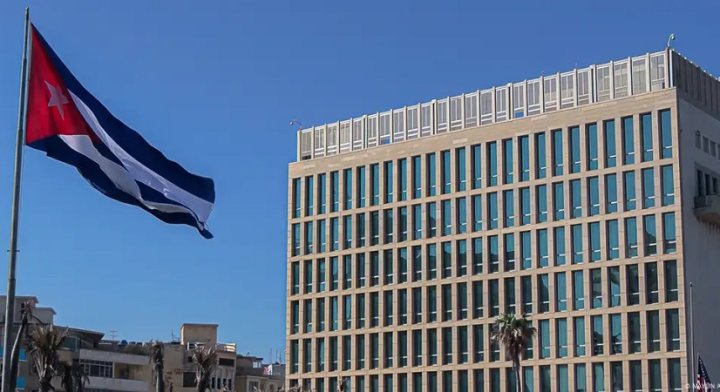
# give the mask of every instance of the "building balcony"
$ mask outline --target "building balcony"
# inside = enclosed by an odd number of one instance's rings
[[[80,349],[79,355],[79,359],[84,360],[91,360],[108,362],[132,365],[143,366],[149,364],[149,357],[146,355],[141,355],[122,352],[117,352],[100,350]]]
[[[699,196],[694,198],[694,214],[701,220],[709,223],[720,224],[720,195],[706,195],[704,196]]]
[[[149,383],[145,381],[113,378],[89,377],[89,382],[86,388],[128,392],[147,392],[149,389]]]

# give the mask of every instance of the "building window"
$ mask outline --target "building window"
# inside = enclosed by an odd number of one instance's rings
[[[540,229],[536,231],[537,235],[537,256],[539,263],[539,267],[547,267],[549,264],[548,250],[548,246],[547,229]],[[531,262],[526,263],[528,269],[532,267]],[[529,252],[526,256],[530,257]]]
[[[633,171],[623,172],[623,180],[624,202],[624,211],[630,211],[636,209],[636,201],[635,178],[635,172]]]
[[[364,212],[357,215],[356,228],[356,234],[357,242],[356,247],[360,248],[365,246],[366,242],[366,237],[365,216]]]
[[[292,295],[296,295],[300,293],[300,267],[299,262],[293,262],[292,265],[291,270],[292,268],[291,277],[291,293]]]
[[[521,285],[522,307],[522,312],[529,314],[533,312],[533,298],[532,283],[531,276],[521,276]]]
[[[554,233],[554,261],[555,265],[564,265],[566,262],[566,256],[565,233],[565,227],[557,227],[553,229]]]
[[[477,319],[483,317],[483,281],[474,281],[472,286],[473,304],[473,318]]]
[[[662,377],[660,360],[658,359],[648,360],[649,374],[649,381],[650,391],[663,391],[662,384]]]
[[[452,298],[451,288],[453,287],[449,284],[445,284],[447,285],[442,285],[441,290],[442,312],[442,321],[448,321],[452,320],[452,309],[453,309],[451,296]]]
[[[309,254],[313,253],[313,222],[306,222],[305,225],[305,254]]]
[[[451,173],[450,150],[446,150],[441,152],[441,165],[442,169],[441,174],[442,194],[446,194],[450,193],[452,180]]]
[[[383,334],[383,340],[384,356],[383,367],[388,368],[393,367],[394,363],[393,352],[395,347],[393,343],[393,332],[387,332]],[[400,348],[402,352],[402,338],[400,338]]]
[[[427,230],[427,237],[430,238],[437,236],[437,221],[436,202],[431,202],[427,204],[427,214],[426,212],[428,229]]]
[[[403,201],[407,200],[407,161],[404,157],[403,159],[398,160],[398,189],[399,187],[398,200]]]
[[[343,289],[350,289],[352,286],[352,255],[343,255]]]
[[[648,352],[653,352],[660,351],[660,326],[659,313],[656,309],[655,311],[649,311],[646,313],[647,317],[647,328]]]
[[[428,244],[426,250],[427,248],[427,275],[428,273],[427,279],[430,280],[436,279],[437,275],[437,248],[436,244]]]
[[[566,281],[566,277],[565,272],[559,272],[555,274],[555,287],[556,307],[556,311],[562,312],[567,310],[567,304]]]
[[[456,243],[457,265],[457,276],[459,277],[467,275],[467,249],[466,240],[458,240]]]
[[[301,206],[301,178],[293,178],[292,181],[292,218],[297,218],[300,216]]]
[[[624,390],[623,387],[623,362],[610,362],[611,370],[610,368],[611,390],[613,391],[620,391]]]
[[[605,213],[612,213],[618,211],[618,205],[617,182],[617,174],[609,174],[605,176],[605,196],[606,202]]]
[[[311,260],[307,260],[309,261],[305,261],[304,269],[305,275],[304,279],[305,285],[305,289],[304,293],[312,293],[313,291],[313,261]]]
[[[656,220],[655,215],[647,215],[643,216],[644,236],[644,255],[646,256],[653,255],[657,254],[657,243],[656,224]]]
[[[658,282],[658,278],[657,263],[655,262],[645,263],[645,272],[646,294],[646,299],[648,304],[657,303],[659,300]]]
[[[607,220],[606,223],[607,254],[608,260],[614,260],[620,258],[619,245],[619,229],[617,220]]]
[[[539,185],[535,187],[536,195],[536,208],[537,210],[536,215],[537,223],[547,222],[548,217],[547,194],[547,185]]]
[[[335,171],[331,173],[331,185],[332,189],[331,196],[332,197],[331,204],[331,212],[337,212],[339,208],[339,172]],[[321,213],[324,213],[324,205],[323,207],[325,197],[324,188],[321,193]],[[323,189],[324,187],[324,177],[323,179]]]
[[[588,202],[589,206],[588,211],[588,216],[594,216],[599,214],[600,212],[599,186],[598,177],[591,177],[587,179]]]
[[[520,205],[521,209],[520,224],[523,225],[530,224],[531,220],[530,199],[530,188],[520,188]]]
[[[677,265],[676,261],[672,260],[664,262],[665,289],[666,298],[665,299],[666,302],[678,301],[678,286]]]
[[[413,269],[412,274],[413,272],[413,282],[416,282],[422,280],[422,250],[421,246],[413,246],[412,249]]]
[[[645,162],[651,161],[653,158],[653,137],[652,122],[652,118],[650,113],[640,114],[641,137],[642,151],[642,161]]]
[[[505,313],[510,314],[515,314],[516,307],[515,290],[515,278],[504,278],[504,289],[505,293],[504,297],[505,307]]]
[[[594,170],[598,169],[598,145],[597,124],[594,123],[586,125],[586,147],[587,161],[587,170]]]
[[[508,190],[503,192],[504,208],[504,227],[513,227],[515,222],[514,215],[514,205],[515,201],[514,196],[514,190]]]
[[[318,262],[317,276],[318,286],[318,292],[324,292],[326,288],[326,269],[325,260],[323,259],[319,259]]]
[[[366,171],[364,166],[357,168],[357,181],[358,185],[357,188],[358,196],[357,194],[358,204],[358,208],[362,208],[366,206]]]
[[[573,295],[573,310],[582,310],[585,306],[584,287],[583,270],[573,271],[572,275]]]
[[[305,179],[305,216],[313,216],[314,189],[313,176],[306,176]]]
[[[564,197],[565,197],[564,191],[564,187],[562,182],[558,182],[553,184],[553,201],[554,211],[553,220],[556,221],[562,220],[566,217],[564,213],[565,209]]]
[[[590,239],[590,260],[594,262],[595,261],[599,261],[601,258],[601,253],[600,224],[597,222],[593,222],[588,225],[589,229]]]
[[[637,312],[628,313],[628,331],[629,353],[636,353],[641,351],[641,333],[640,314]]]
[[[666,254],[675,253],[677,244],[676,242],[675,219],[675,214],[672,212],[662,214],[663,222],[663,253]]]
[[[602,355],[604,352],[603,322],[602,315],[596,316],[591,316],[592,331],[593,347],[593,356]]]
[[[413,175],[412,179],[413,183],[413,198],[417,199],[422,197],[422,183],[421,156],[413,156],[412,159],[412,167]]]
[[[585,328],[585,318],[582,316],[574,318],[574,356],[578,357],[586,355]]]
[[[490,316],[493,317],[498,316],[500,312],[499,305],[499,298],[498,279],[493,279],[488,281],[489,289],[489,294]]]
[[[488,229],[494,229],[498,228],[498,218],[497,197],[497,193],[493,192],[488,194],[488,217],[489,215]]]
[[[532,268],[532,254],[531,247],[532,249],[531,235],[530,231],[520,232],[520,246],[521,268],[524,269],[528,269]]]
[[[638,257],[637,227],[636,218],[625,218],[625,240],[626,248],[625,257],[629,258]]]
[[[456,167],[456,180],[457,178],[456,187],[456,191],[465,191],[467,186],[466,173],[466,151],[464,147],[455,149]]]
[[[458,316],[458,320],[462,320],[467,319],[467,283],[457,283],[457,302]]]
[[[482,230],[482,195],[473,195],[472,198],[472,212],[473,216],[472,229],[475,232]]]
[[[611,314],[610,317],[610,322],[611,354],[622,354],[622,335],[621,314]]]
[[[347,210],[352,209],[353,186],[352,169],[346,169],[343,171],[344,183],[344,209]]]
[[[608,270],[608,274],[609,296],[610,294],[609,302],[609,306],[612,307],[620,306],[621,301],[620,286],[620,274],[619,267],[609,267]]]
[[[503,237],[504,259],[504,272],[515,270],[515,253],[514,238],[514,234],[505,234]]]
[[[630,361],[629,366],[630,370],[629,374],[630,378],[630,391],[643,391],[643,378],[641,360],[633,360],[635,361]]]
[[[571,232],[572,254],[572,264],[578,264],[583,262],[583,243],[582,228],[581,224],[571,225]]]
[[[312,307],[312,300],[305,300],[304,303],[304,309],[303,313],[304,317],[304,328],[303,332],[308,333],[313,332],[312,327],[313,316]]]
[[[379,164],[370,164],[371,188],[372,197],[371,201],[371,205],[378,205],[380,202],[380,181]]]
[[[680,359],[668,359],[668,377],[669,387],[671,391],[682,391],[681,376],[681,364]]]
[[[499,263],[498,240],[498,236],[488,236],[489,262],[489,272],[499,272]]]
[[[427,196],[434,196],[437,194],[436,183],[436,157],[435,153],[431,153],[426,155],[426,174],[427,192]]]
[[[539,301],[538,312],[540,313],[549,312],[549,300],[550,298],[548,280],[548,275],[546,274],[539,275],[537,280],[538,284],[538,297]]]
[[[679,314],[678,309],[670,309],[666,311],[666,317],[665,324],[666,322],[667,350],[669,351],[676,351],[680,350],[680,343],[679,320]]]
[[[482,152],[481,145],[477,144],[472,146],[471,158],[472,160],[472,189],[480,189],[482,186]]]
[[[343,217],[343,221],[344,239],[343,248],[348,249],[352,248],[352,228],[353,230],[352,215],[347,216]]]
[[[654,188],[655,184],[654,173],[654,168],[642,169],[642,176],[643,180],[642,184],[643,200],[643,208],[650,208],[655,206],[655,195]]]
[[[453,352],[452,347],[453,336],[451,327],[447,327],[442,329],[442,336],[443,364],[448,364],[452,363],[452,356]]]
[[[626,277],[627,297],[627,301],[628,305],[636,305],[640,303],[640,293],[639,274],[637,265],[634,264],[626,266]]]
[[[563,147],[564,143],[563,140],[562,129],[557,129],[552,131],[552,152],[553,176],[558,176],[563,175]]]
[[[472,254],[473,273],[474,275],[481,274],[483,270],[483,242],[482,238],[473,238],[473,256]]]
[[[467,233],[467,221],[466,200],[464,196],[460,198],[456,199],[456,210],[457,234]]]
[[[488,142],[487,145],[487,154],[488,162],[487,166],[488,170],[488,186],[493,186],[497,185],[497,177],[498,173],[497,168],[497,142]]]
[[[413,321],[412,319],[413,324],[418,324],[422,322],[422,293],[420,288],[413,288],[412,294],[413,308]]]
[[[569,392],[568,373],[568,365],[557,365],[556,370],[557,368],[557,387],[559,392]],[[526,390],[533,390],[531,387]]]
[[[451,242],[447,241],[441,244],[442,248],[441,260],[442,266],[442,278],[448,278],[452,276],[452,263]]]
[[[587,391],[586,386],[586,364],[574,364],[575,382],[575,391]]]
[[[539,335],[539,346],[540,354],[539,358],[541,359],[550,358],[550,329],[549,320],[545,319],[539,321],[538,335]]]
[[[427,365],[437,365],[437,334],[436,329],[428,329],[427,331],[428,357],[428,361]]]
[[[574,127],[570,127],[569,132],[570,159],[570,173],[576,173],[580,172],[581,166],[580,141],[580,131],[579,127],[575,126]]]
[[[555,327],[556,335],[556,349],[557,357],[564,358],[568,356],[568,350],[567,327],[567,319],[563,318],[557,318],[556,321],[556,329]]]
[[[661,166],[661,183],[662,195],[661,202],[662,206],[666,206],[674,204],[674,186],[673,169],[672,165]]]
[[[413,235],[412,239],[415,240],[420,239],[423,237],[422,233],[423,229],[422,220],[422,205],[418,204],[412,206],[412,211],[413,231]]]
[[[545,132],[535,134],[535,161],[536,159],[535,172],[536,170],[535,177],[537,179],[542,179],[546,177],[547,162],[546,151],[546,141]],[[529,157],[522,159],[529,159]]]
[[[582,217],[582,207],[581,184],[581,180],[577,179],[578,180],[570,180],[570,189],[571,211],[571,218],[577,218]]]
[[[605,160],[605,167],[608,168],[615,167],[616,165],[617,152],[616,151],[616,141],[615,120],[607,120],[603,122],[604,128],[604,138]]]
[[[634,137],[634,130],[633,117],[630,116],[622,118],[622,126],[623,148],[623,165],[635,164]]]
[[[360,253],[356,255],[357,281],[357,287],[365,287],[366,278],[365,253]]]
[[[514,172],[513,144],[512,139],[507,139],[502,141],[503,149],[503,168],[504,184],[508,184],[513,182]]]
[[[437,321],[437,308],[436,287],[432,286],[427,288],[428,308],[429,315],[428,318],[428,322],[433,322]]]
[[[590,276],[591,296],[592,301],[591,304],[592,309],[602,308],[602,276],[600,267],[589,271]]]
[[[672,158],[672,145],[671,122],[671,114],[669,109],[667,110],[661,110],[659,113],[660,139],[661,145],[661,158]]]

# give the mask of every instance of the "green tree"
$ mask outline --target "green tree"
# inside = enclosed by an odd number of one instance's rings
[[[495,321],[491,334],[491,338],[503,346],[507,357],[512,361],[513,367],[516,377],[516,388],[517,392],[522,392],[521,371],[520,362],[523,358],[527,348],[536,333],[536,329],[532,325],[526,314],[523,313],[519,318],[514,314],[507,313],[498,317]]]

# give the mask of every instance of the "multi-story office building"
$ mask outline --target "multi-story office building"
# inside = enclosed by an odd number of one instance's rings
[[[510,391],[515,382],[510,362],[489,336],[494,319],[502,313],[528,313],[537,331],[521,368],[528,391],[682,390],[693,377],[693,350],[700,351],[711,374],[720,367],[720,345],[714,331],[720,323],[720,312],[716,312],[714,283],[720,275],[720,199],[717,182],[720,177],[720,81],[671,49],[306,129],[298,132],[298,161],[289,165],[287,328],[288,387],[296,385],[319,391],[335,391],[341,378],[350,390],[375,392]],[[690,320],[690,282],[694,282],[694,329]]]

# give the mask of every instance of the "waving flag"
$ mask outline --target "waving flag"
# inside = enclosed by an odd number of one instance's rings
[[[696,384],[696,390],[704,391],[710,391],[713,387],[710,378],[703,362],[702,358],[698,354],[698,370]]]
[[[192,225],[206,238],[213,238],[205,225],[213,207],[215,197],[214,184],[211,179],[192,174],[175,162],[170,160],[147,142],[136,132],[116,118],[78,82],[35,28],[31,28],[31,60],[28,84],[28,96],[26,142],[28,146],[43,151],[49,156],[76,167],[79,172],[94,187],[107,196],[119,201],[140,207],[167,223]]]

